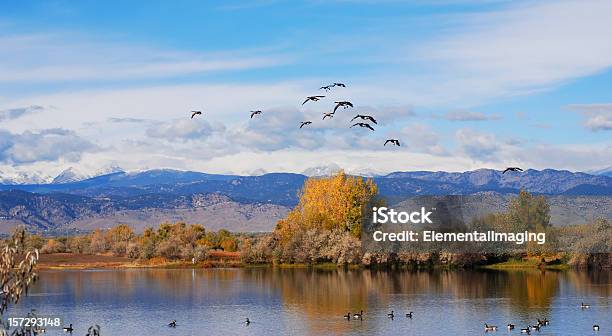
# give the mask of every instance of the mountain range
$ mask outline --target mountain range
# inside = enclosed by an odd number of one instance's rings
[[[201,223],[212,229],[225,228],[238,231],[269,231],[298,201],[299,190],[308,176],[290,173],[273,173],[256,176],[225,175],[163,169],[129,173],[117,169],[107,174],[81,179],[76,172],[69,170],[54,179],[52,183],[18,184],[0,183],[0,232],[7,232],[17,225],[24,224],[32,230],[47,232],[67,230],[89,230],[127,223],[140,230],[147,226],[157,226],[160,222],[181,220]],[[465,172],[433,172],[427,171],[399,172],[373,177],[381,195],[393,203],[417,195],[460,195],[481,194],[492,195],[487,200],[492,204],[506,204],[508,194],[514,194],[523,189],[533,193],[556,197],[557,204],[569,203],[576,206],[593,208],[590,213],[609,212],[612,193],[612,177],[550,169],[540,170],[528,170],[522,173],[503,173],[488,168]],[[319,168],[310,171],[310,175],[325,175],[336,171]]]

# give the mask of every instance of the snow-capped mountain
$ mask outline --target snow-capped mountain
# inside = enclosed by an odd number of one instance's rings
[[[38,172],[10,171],[0,170],[0,184],[12,185],[33,184],[44,184],[52,182],[52,177]]]
[[[303,175],[311,177],[324,176],[329,176],[334,174],[340,170],[342,170],[340,166],[334,163],[328,165],[311,167],[307,169],[302,172]]]
[[[601,169],[591,171],[590,173],[596,175],[601,175],[608,176],[612,177],[612,166],[609,166],[609,167]]]
[[[95,177],[119,172],[124,172],[123,169],[115,165],[108,166],[110,167],[103,168],[92,174],[85,173],[80,170],[73,167],[70,167],[64,170],[54,178],[51,182],[53,184],[57,184],[78,182],[84,180]]]
[[[73,182],[77,182],[85,179],[89,177],[89,176],[80,172],[74,168],[70,167],[64,170],[53,179],[51,183],[54,184],[68,183]]]

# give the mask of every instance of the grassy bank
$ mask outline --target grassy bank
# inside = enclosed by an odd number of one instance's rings
[[[558,260],[555,260],[551,262],[542,262],[540,258],[534,257],[530,258],[516,258],[501,262],[487,265],[480,266],[480,268],[493,269],[531,269],[535,268],[542,269],[560,270],[564,269],[568,269],[571,267],[569,265]]]
[[[63,253],[41,254],[38,264],[38,269],[45,270],[97,269],[113,269],[136,268],[202,268],[225,267],[239,267],[243,266],[237,253],[220,252],[220,253],[211,252],[210,257],[203,261],[194,264],[188,261],[178,260],[171,260],[164,258],[154,258],[147,260],[140,260],[106,254],[98,254],[94,255],[88,254]]]

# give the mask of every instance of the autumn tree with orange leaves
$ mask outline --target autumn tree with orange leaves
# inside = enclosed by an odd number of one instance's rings
[[[279,247],[285,256],[292,255],[283,259],[295,259],[302,261],[336,260],[336,254],[348,254],[353,255],[354,250],[359,248],[359,238],[361,234],[361,224],[365,208],[375,200],[377,195],[377,187],[372,180],[348,175],[341,171],[330,177],[309,178],[305,183],[300,195],[300,200],[297,206],[283,219],[278,222],[274,233],[278,240]],[[344,244],[348,247],[344,249],[337,244]],[[350,248],[350,253],[345,251]]]

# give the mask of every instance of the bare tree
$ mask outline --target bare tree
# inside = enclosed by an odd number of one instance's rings
[[[11,238],[4,241],[0,249],[0,313],[0,323],[3,324],[3,316],[11,304],[17,303],[23,294],[27,295],[29,288],[37,278],[35,267],[38,261],[39,255],[38,249],[26,250],[26,232],[22,227],[16,229]],[[1,329],[0,336],[8,335],[7,330]]]

